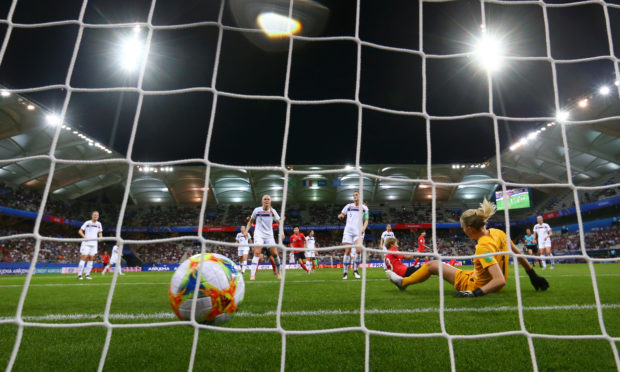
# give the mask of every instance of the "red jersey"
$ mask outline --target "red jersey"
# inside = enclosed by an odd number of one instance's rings
[[[425,240],[424,236],[420,236],[418,239],[418,252],[425,252]]]
[[[401,254],[386,254],[385,260],[386,266],[398,275],[404,277],[407,269],[407,266],[400,261],[405,257]],[[387,251],[397,251],[397,248],[391,248]]]
[[[110,257],[109,256],[107,252],[108,251],[106,251],[103,257],[103,262],[104,264],[108,264],[109,262]]]
[[[296,235],[294,234],[290,236],[290,243],[293,248],[304,248],[304,243],[306,239],[303,233],[300,233]],[[301,253],[302,251],[297,250],[293,250],[293,253]]]

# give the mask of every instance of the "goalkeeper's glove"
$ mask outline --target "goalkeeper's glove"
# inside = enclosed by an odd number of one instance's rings
[[[535,273],[534,269],[529,270],[531,271],[526,271],[530,279],[531,284],[533,285],[537,292],[539,290],[544,291],[548,289],[549,285],[548,281],[543,277],[540,276]]]
[[[454,297],[479,297],[484,295],[484,292],[480,289],[482,288],[477,288],[476,290],[472,291],[459,291],[454,294]]]

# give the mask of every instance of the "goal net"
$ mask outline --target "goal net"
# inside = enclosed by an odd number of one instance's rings
[[[141,22],[93,23],[85,18],[93,2],[84,0],[75,19],[28,23],[20,22],[16,14],[26,8],[26,0],[13,0],[2,23],[6,29],[0,50],[0,69],[7,64],[20,31],[77,27],[77,31],[63,83],[5,89],[2,94],[23,96],[63,88],[65,97],[54,128],[50,147],[41,154],[24,153],[0,160],[0,165],[42,161],[50,166],[39,177],[43,192],[32,231],[2,236],[0,242],[23,240],[33,244],[32,258],[15,305],[12,315],[1,314],[0,327],[15,331],[7,353],[6,371],[22,366],[23,348],[34,347],[25,338],[31,329],[90,329],[104,340],[98,352],[98,371],[118,366],[110,354],[117,337],[127,344],[126,330],[154,329],[143,337],[166,338],[171,328],[191,329],[182,342],[188,352],[183,357],[189,370],[201,368],[201,342],[210,337],[223,342],[229,336],[249,353],[262,352],[255,340],[263,334],[266,353],[256,358],[277,359],[280,370],[313,366],[313,350],[302,352],[309,337],[341,337],[340,352],[354,357],[332,358],[329,368],[385,369],[391,354],[426,353],[425,344],[442,350],[444,359],[435,366],[456,370],[494,351],[488,340],[515,339],[521,369],[550,369],[548,357],[541,365],[539,349],[549,350],[555,341],[564,352],[571,352],[570,340],[589,341],[612,361],[604,365],[620,370],[618,327],[608,330],[614,305],[606,305],[600,287],[614,300],[606,276],[597,275],[598,264],[616,262],[614,257],[592,257],[581,212],[585,194],[618,189],[617,152],[610,157],[592,147],[585,151],[581,135],[593,128],[614,128],[620,115],[602,108],[595,114],[582,113],[579,108],[594,104],[601,92],[585,88],[585,96],[565,97],[559,84],[560,76],[570,76],[573,64],[605,63],[606,94],[617,104],[620,76],[617,50],[620,5],[602,1],[559,2],[482,0],[478,2],[421,1],[405,5],[401,19],[382,19],[383,7],[397,6],[358,0],[352,7],[352,34],[321,35],[326,20],[311,22],[313,16],[338,11],[343,4],[333,1],[319,5],[311,1],[212,2],[207,6],[217,8],[217,18],[186,23],[157,22],[157,15],[169,6],[155,0],[148,4],[148,16]],[[359,189],[361,202],[369,201],[372,211],[378,187],[412,190],[408,204],[427,198],[432,252],[418,253],[406,248],[401,253],[445,261],[490,257],[444,248],[438,237],[450,196],[460,194],[466,206],[473,206],[501,191],[505,196],[514,188],[557,190],[557,197],[543,199],[558,210],[563,202],[574,206],[578,238],[576,248],[560,259],[584,262],[588,269],[583,278],[593,301],[571,303],[572,289],[561,284],[563,277],[553,277],[549,292],[536,297],[517,261],[517,255],[535,261],[539,256],[510,254],[512,267],[507,288],[514,293],[513,306],[496,306],[491,298],[482,305],[467,301],[450,302],[451,285],[433,277],[437,300],[429,307],[397,292],[378,269],[370,269],[369,255],[382,256],[382,248],[363,242],[359,286],[339,294],[339,283],[297,279],[284,264],[274,309],[258,306],[262,313],[240,312],[237,318],[250,319],[239,327],[234,322],[222,327],[175,320],[172,312],[144,315],[144,304],[134,301],[135,315],[113,311],[119,296],[132,296],[121,288],[118,267],[114,273],[103,309],[86,315],[49,316],[44,310],[29,315],[24,309],[33,291],[35,274],[49,244],[80,244],[81,238],[51,237],[41,232],[51,195],[58,187],[56,176],[68,167],[83,165],[110,171],[96,180],[102,186],[120,184],[125,189],[114,210],[118,212],[114,235],[99,239],[103,243],[160,248],[178,246],[178,259],[194,244],[203,253],[223,246],[235,251],[238,244],[204,233],[217,198],[213,191],[213,174],[229,172],[276,172],[280,190],[274,198],[281,216],[288,216],[295,183],[310,175],[341,177],[334,185],[346,194]],[[128,238],[124,232],[136,174],[180,170],[186,165],[200,168],[193,176],[196,232],[159,238]],[[166,101],[197,111],[208,105],[203,129],[183,127],[184,116],[178,116],[179,128],[204,144],[203,156],[150,162],[136,160],[136,151],[144,152],[151,137],[142,126],[145,117],[156,122],[149,110]],[[134,100],[119,101],[119,113],[129,101],[134,105],[126,152],[113,156],[114,145],[105,146],[65,122],[72,103],[80,94],[133,94]],[[92,47],[84,34],[116,30],[131,34],[136,28],[141,42],[127,45],[136,75],[92,88],[76,70],[82,53]],[[160,51],[153,47],[155,35],[179,30],[191,32],[214,54],[195,81],[183,75],[174,76],[155,62]],[[251,114],[273,117],[269,110],[285,114],[273,165],[248,165],[222,161],[221,153],[238,151],[262,159],[258,152],[274,154],[273,146],[262,146],[261,133],[276,133],[259,120],[251,130],[233,123],[246,117],[231,115],[222,123],[217,117],[240,108],[230,103],[242,99]],[[567,48],[558,34],[580,26],[558,20],[563,10],[577,14],[585,8],[600,15],[596,38],[603,39],[605,53],[572,56],[554,50]],[[311,152],[332,153],[348,148],[354,161],[329,167],[295,167],[290,155],[306,135],[314,141]],[[597,323],[574,333],[567,321],[549,333],[532,319],[545,310],[590,311],[584,318]],[[497,44],[520,17],[538,33],[540,43],[528,50],[528,40],[513,41],[516,46],[503,54]],[[325,309],[299,309],[286,299],[302,287],[320,285],[316,291],[326,291]],[[408,164],[416,157],[393,158],[422,150],[425,160],[415,171],[400,173],[376,170],[365,163],[366,157],[392,164]],[[85,159],[80,154],[58,156],[64,134],[72,133],[104,155]],[[282,84],[262,90],[245,81],[223,82],[217,78],[236,74],[266,73],[282,79]],[[298,64],[308,68],[313,42],[331,51],[350,48],[351,60],[311,61],[317,72],[295,68]],[[516,222],[535,216],[506,207],[493,221],[510,236]],[[311,120],[329,120],[330,114],[347,122],[340,127],[330,123],[330,133],[312,134]],[[470,86],[450,86],[462,73],[453,61],[479,72]],[[347,75],[351,86],[322,91],[323,73],[333,79]],[[487,146],[495,150],[485,158],[463,154],[463,161],[452,161],[455,152]],[[256,27],[256,15],[268,8],[279,15],[271,26]],[[581,166],[584,154],[608,161],[594,174]],[[477,23],[476,29],[431,29],[435,22],[441,24],[449,12],[460,28]],[[234,48],[243,37],[259,51],[256,62]],[[462,49],[443,47],[466,39],[446,40],[449,32],[462,33],[473,42]],[[257,146],[250,151],[239,151],[233,141],[245,132]],[[543,88],[509,81],[527,75],[550,82]],[[331,242],[316,251],[341,257],[346,246]],[[157,70],[161,78],[183,81],[176,87],[163,89],[150,76]],[[235,73],[223,59],[225,50],[243,61]],[[536,138],[559,151],[554,154],[532,150]],[[251,292],[265,283],[259,281],[247,287],[245,302],[262,303]],[[176,138],[153,137],[152,153]],[[546,99],[546,106],[513,99],[515,95]],[[217,345],[207,351],[221,356],[234,345]],[[460,332],[464,323],[480,323],[479,332]],[[292,251],[280,238],[278,245],[284,262]],[[495,73],[496,64],[509,65],[508,79]],[[485,169],[486,177],[464,175],[465,170]],[[309,323],[299,328],[285,318],[300,317]],[[468,340],[477,340],[485,349],[475,350],[465,347]],[[263,36],[271,27],[285,34],[272,39]],[[390,33],[412,32],[389,44]],[[465,17],[457,13],[464,6],[478,11]],[[559,300],[555,306],[540,299],[544,294]],[[404,127],[416,138],[398,138]],[[275,326],[264,326],[264,317],[275,317]],[[513,314],[506,325],[503,317],[493,318],[501,312]],[[39,107],[20,97],[24,109]],[[524,136],[513,140],[507,127]],[[136,289],[154,284],[135,282]],[[300,27],[305,33],[286,36]],[[50,297],[59,294],[49,283]],[[451,148],[456,143],[468,143],[467,147]],[[241,132],[225,132],[226,125]],[[599,100],[600,107],[615,104]],[[249,190],[256,198],[262,190]],[[238,225],[246,220],[230,217]],[[377,23],[365,28],[362,21]],[[301,27],[290,20],[299,17]]]

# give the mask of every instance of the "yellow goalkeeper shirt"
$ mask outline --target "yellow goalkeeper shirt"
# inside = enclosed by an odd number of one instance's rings
[[[495,264],[499,265],[506,279],[508,275],[509,257],[508,255],[498,255],[494,256],[489,256],[474,259],[474,281],[477,287],[481,287],[488,283],[492,278],[488,271],[488,267]],[[507,237],[504,231],[491,228],[489,230],[489,234],[479,238],[476,246],[475,255],[508,251]]]

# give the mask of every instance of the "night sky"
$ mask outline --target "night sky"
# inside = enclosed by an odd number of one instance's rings
[[[280,164],[287,106],[283,100],[244,99],[220,96],[217,104],[209,159],[219,163],[245,165]],[[213,97],[211,92],[188,93],[145,96],[132,157],[136,161],[160,161],[203,157]],[[314,105],[292,104],[286,164],[354,164],[359,110],[352,102]],[[218,32],[216,25],[154,31],[142,89],[149,91],[211,86]],[[14,28],[0,70],[0,83],[10,88],[28,88],[52,84],[64,84],[78,29],[77,24],[38,28]],[[294,41],[289,96],[293,100],[355,99],[357,44],[350,40]],[[422,58],[418,55],[362,46],[359,99],[362,103],[393,110],[422,112]],[[216,89],[231,93],[284,96],[287,51],[265,51],[252,43],[241,30],[224,30]],[[489,111],[486,73],[467,56],[441,59],[427,58],[427,111],[430,116],[450,116]],[[425,164],[427,157],[425,120],[421,116],[386,113],[363,108],[361,164]],[[551,63],[544,61],[510,61],[494,78],[493,93],[495,114],[516,117],[555,116]],[[584,58],[610,54],[602,5],[597,4],[547,9],[553,59]],[[125,155],[139,94],[114,92],[72,93],[66,121],[106,145],[110,144],[115,112],[120,101],[120,120],[112,148]],[[449,54],[471,52],[474,38],[480,36],[481,13],[478,1],[424,3],[423,51],[428,54]],[[85,28],[71,82],[75,88],[136,87],[138,73],[125,73],[118,67],[116,50],[121,37],[132,32],[129,28],[95,29]],[[488,117],[462,120],[432,120],[431,127],[432,163],[482,162],[495,155],[492,120]],[[359,32],[361,40],[386,46],[419,50],[418,2],[412,1],[388,1],[362,0]],[[504,39],[507,54],[515,56],[546,56],[543,10],[539,5],[507,5],[485,4],[488,31]],[[560,104],[567,105],[614,79],[614,66],[610,60],[556,65]],[[220,2],[211,0],[159,0],[155,6],[153,25],[166,25],[217,20]],[[142,0],[126,1],[90,0],[83,21],[97,24],[146,21],[151,1]],[[78,19],[82,1],[19,0],[12,21],[18,23],[35,23]],[[330,10],[321,36],[355,36],[356,1],[346,0],[317,1]],[[500,140],[503,148],[540,123],[500,122]],[[59,113],[67,91],[51,89],[25,95]],[[608,8],[616,56],[620,48],[620,9]],[[227,2],[222,23],[229,26],[238,26]],[[11,1],[0,2],[0,18],[6,19]],[[2,24],[0,34],[4,40],[7,26]]]

